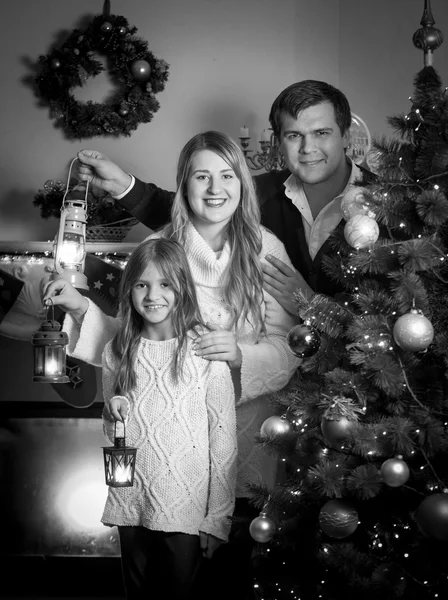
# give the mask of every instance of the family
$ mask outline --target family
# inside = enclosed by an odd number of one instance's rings
[[[144,183],[93,149],[78,152],[78,177],[112,194],[130,213],[154,231],[131,255],[120,281],[120,309],[117,318],[110,317],[61,278],[46,285],[43,302],[60,306],[66,313],[64,329],[69,335],[69,354],[102,368],[104,401],[103,421],[105,434],[112,440],[116,421],[125,421],[128,444],[138,448],[134,487],[110,489],[102,519],[105,525],[118,526],[124,586],[128,599],[181,600],[204,598],[242,600],[254,598],[250,561],[254,541],[237,526],[237,520],[254,518],[259,514],[250,503],[248,484],[262,482],[271,490],[278,477],[276,460],[262,452],[254,439],[264,421],[273,413],[268,397],[286,385],[301,362],[289,349],[285,336],[297,322],[293,298],[297,289],[310,298],[315,292],[334,296],[342,290],[323,272],[322,258],[331,251],[328,237],[344,224],[340,211],[340,198],[350,185],[369,175],[346,156],[351,120],[350,105],[342,92],[325,82],[307,80],[290,85],[274,100],[269,119],[288,169],[252,177],[239,145],[226,135],[215,130],[197,134],[183,147],[178,161],[175,193],[163,190],[151,183]]]

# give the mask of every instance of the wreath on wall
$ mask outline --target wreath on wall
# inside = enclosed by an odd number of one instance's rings
[[[138,29],[129,25],[125,17],[110,14],[110,3],[105,1],[103,14],[94,18],[85,29],[75,29],[61,46],[53,48],[47,55],[39,57],[39,73],[35,80],[36,93],[42,104],[50,108],[50,115],[64,131],[69,139],[89,138],[103,135],[128,136],[142,123],[149,123],[160,106],[154,95],[163,90],[168,77],[169,65],[163,60],[157,58],[149,51],[147,42],[134,34]],[[94,77],[106,69],[96,55],[106,56],[107,69],[115,88],[107,103],[77,101],[72,92],[76,88],[85,84],[89,77]]]

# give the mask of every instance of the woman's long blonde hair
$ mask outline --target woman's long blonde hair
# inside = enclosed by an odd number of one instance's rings
[[[122,275],[120,283],[120,316],[122,320],[120,329],[113,339],[112,344],[112,350],[119,362],[115,382],[115,394],[126,395],[135,387],[136,381],[134,366],[144,321],[142,316],[135,309],[132,300],[132,288],[150,263],[154,264],[167,280],[171,283],[175,296],[175,304],[171,314],[175,336],[179,341],[173,363],[173,375],[176,381],[182,370],[184,351],[188,331],[195,329],[199,325],[203,325],[196,294],[196,289],[185,252],[179,243],[172,239],[159,238],[144,241],[132,253]]]
[[[261,307],[263,296],[263,276],[259,258],[262,248],[262,240],[260,224],[260,209],[252,177],[241,149],[228,135],[215,131],[208,131],[194,136],[182,149],[178,163],[177,174],[177,190],[172,204],[171,222],[164,230],[164,235],[177,241],[184,246],[186,242],[186,227],[192,217],[187,195],[187,182],[191,172],[191,165],[194,154],[202,150],[208,150],[220,156],[234,171],[241,184],[241,200],[227,227],[226,236],[230,246],[231,256],[223,278],[222,287],[223,298],[232,311],[232,327],[247,320],[258,331],[265,331],[264,321],[262,317]]]

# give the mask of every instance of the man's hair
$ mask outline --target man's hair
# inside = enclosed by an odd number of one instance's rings
[[[270,124],[276,137],[280,139],[282,119],[283,114],[288,115],[295,119],[304,110],[312,106],[326,102],[330,103],[334,109],[336,122],[343,136],[350,127],[351,123],[351,111],[349,103],[346,97],[341,91],[329,84],[324,82],[313,80],[304,80],[293,84],[288,87],[281,92],[272,105],[269,117]]]

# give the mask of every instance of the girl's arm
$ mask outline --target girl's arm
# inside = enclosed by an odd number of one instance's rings
[[[227,542],[235,501],[237,446],[235,408],[235,399],[229,367],[225,362],[213,361],[208,364],[209,372],[207,394],[206,398],[209,424],[210,468],[210,478],[208,512],[200,528],[201,531]]]
[[[115,335],[118,331],[120,324],[120,319],[116,317],[110,317],[106,315],[91,300],[87,300],[89,305],[80,324],[70,313],[67,313],[64,320],[63,329],[68,335],[69,341],[67,349],[68,354],[85,362],[97,366],[102,366],[102,354],[106,345]]]
[[[115,380],[117,365],[111,350],[111,344],[109,343],[104,350],[102,357],[102,383],[104,406],[102,415],[103,423],[103,432],[110,442],[114,443],[115,427],[116,420],[111,413],[111,404],[113,404],[114,410],[119,412],[125,419],[129,413],[130,406],[128,400],[123,396],[116,396],[114,392],[115,386]],[[116,429],[118,433],[122,431],[123,423],[117,423]]]
[[[263,335],[257,344],[244,343],[238,342],[242,354],[241,377],[242,393],[240,403],[248,400],[280,390],[287,384],[301,362],[290,350],[286,340],[286,336],[292,327],[297,324],[297,318],[289,313],[268,293],[264,291],[266,335]],[[271,254],[292,268],[292,264],[282,243],[272,234],[264,233],[263,253],[261,258],[267,254]]]

